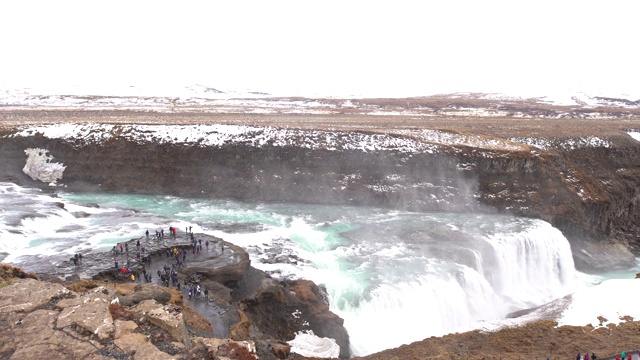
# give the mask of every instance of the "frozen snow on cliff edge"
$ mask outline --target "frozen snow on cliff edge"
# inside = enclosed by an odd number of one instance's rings
[[[37,180],[55,185],[56,181],[62,178],[66,166],[60,163],[51,162],[54,156],[48,155],[48,150],[36,148],[29,148],[24,150],[27,156],[26,164],[23,168],[23,172],[29,176],[34,180]]]

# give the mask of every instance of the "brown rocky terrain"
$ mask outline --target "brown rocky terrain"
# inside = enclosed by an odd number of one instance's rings
[[[602,106],[589,109],[520,102],[501,104],[475,99],[444,98],[434,99],[390,99],[362,100],[357,107],[388,111],[379,115],[350,109],[340,109],[328,114],[220,112],[184,111],[165,112],[118,110],[48,110],[10,109],[0,110],[0,179],[33,186],[44,186],[22,174],[25,159],[24,148],[43,147],[66,166],[63,182],[73,190],[172,194],[188,196],[228,197],[269,201],[289,201],[381,206],[428,211],[444,209],[427,199],[435,191],[417,186],[427,181],[442,191],[438,196],[461,198],[466,201],[448,204],[446,210],[507,212],[544,219],[562,231],[572,244],[576,266],[584,272],[632,266],[640,247],[637,234],[640,230],[640,186],[640,144],[626,133],[640,130],[640,115],[637,108]],[[399,131],[431,129],[506,143],[526,138],[547,142],[549,146],[537,149],[525,144],[520,150],[476,147],[468,144],[440,146],[437,153],[404,154],[400,152],[329,151],[322,148],[283,147],[267,146],[257,148],[240,144],[230,144],[214,148],[131,141],[117,136],[102,144],[86,144],[46,138],[36,134],[30,137],[4,137],[22,125],[53,123],[160,124],[230,124],[349,133],[384,134],[400,137],[412,137]],[[556,327],[551,321],[486,333],[478,331],[429,339],[364,357],[368,359],[479,358],[574,357],[576,353],[594,352],[602,357],[633,348],[640,328],[635,320],[607,330],[575,327]],[[269,305],[273,299],[284,299],[285,293],[278,289],[265,292],[259,303],[245,300],[246,312],[255,322],[267,324],[272,321],[264,307],[277,306],[288,312],[287,302]],[[602,140],[607,146],[566,146],[585,138]],[[490,109],[490,116],[477,116],[475,111],[456,116],[458,109]],[[317,301],[317,292],[310,283],[304,295],[310,303]],[[281,336],[289,331],[284,323],[282,328],[274,327],[271,335]],[[253,289],[258,282],[248,279],[242,286]],[[167,167],[182,175],[179,179],[167,173]],[[391,180],[385,177],[391,172],[399,176]],[[142,178],[149,186],[139,188]],[[284,286],[294,288],[302,284],[292,283]],[[470,164],[461,171],[458,164]],[[474,196],[468,198],[469,184]],[[406,111],[399,115],[390,115],[395,111]]]
[[[9,274],[4,270],[0,282],[0,339],[0,359],[32,359],[53,358],[84,359],[213,359],[224,356],[231,359],[256,359],[253,342],[206,338],[189,335],[188,329],[192,324],[205,321],[182,302],[182,296],[172,296],[171,289],[156,289],[158,296],[141,300],[126,307],[119,304],[118,298],[157,287],[149,285],[120,285],[88,281],[66,285],[38,280],[32,275],[21,278],[11,277],[21,270]],[[7,265],[2,265],[3,270],[10,269]]]
[[[540,321],[520,327],[506,328],[493,332],[474,331],[460,334],[452,334],[437,338],[433,337],[394,349],[387,350],[365,357],[357,357],[353,359],[381,360],[412,359],[521,359],[526,358],[575,359],[577,354],[595,353],[599,358],[603,358],[614,356],[622,351],[630,352],[638,349],[637,340],[640,333],[640,322],[632,321],[608,328],[601,328],[565,326],[557,327],[557,323],[550,321]]]
[[[54,351],[54,356],[78,359],[92,358],[144,359],[148,358],[175,359],[214,359],[218,358],[241,359],[271,359],[288,357],[290,346],[285,342],[294,339],[296,332],[310,330],[319,335],[336,339],[342,350],[340,357],[349,358],[349,340],[341,318],[330,312],[317,286],[309,281],[278,281],[261,271],[250,267],[247,253],[229,242],[224,254],[207,251],[186,261],[187,266],[178,268],[178,278],[186,285],[181,289],[161,285],[158,278],[153,283],[131,282],[110,264],[113,255],[100,253],[86,255],[78,267],[66,261],[51,272],[62,274],[74,274],[64,279],[44,273],[42,278],[6,264],[0,264],[0,337],[0,359],[41,358],[48,349]],[[166,242],[145,242],[153,265],[145,268],[150,274],[168,263],[164,254],[167,249],[186,246],[177,239]],[[131,250],[116,256],[123,263],[127,262],[140,280],[141,261],[134,256],[135,241],[130,241]],[[187,282],[210,288],[209,298],[185,299]]]

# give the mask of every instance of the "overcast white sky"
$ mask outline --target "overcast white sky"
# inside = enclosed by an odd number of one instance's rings
[[[176,1],[171,3],[154,1],[20,1],[0,1],[0,84],[6,88],[58,89],[63,92],[74,86],[90,92],[118,92],[131,86],[161,89],[197,84],[218,88],[295,94],[400,96],[414,96],[450,92],[497,92],[517,94],[546,94],[568,90],[617,95],[626,94],[640,98],[640,1],[336,1]]]

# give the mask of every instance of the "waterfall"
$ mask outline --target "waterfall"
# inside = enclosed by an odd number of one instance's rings
[[[361,256],[370,258],[355,270],[343,272],[342,277],[365,273],[369,276],[356,285],[358,296],[354,295],[354,285],[342,282],[328,281],[327,286],[332,295],[332,310],[345,319],[345,326],[349,331],[353,354],[364,355],[431,337],[468,329],[480,321],[502,319],[512,311],[537,306],[567,294],[570,290],[575,276],[575,270],[569,243],[560,231],[541,220],[506,218],[492,218],[501,222],[477,234],[467,233],[464,241],[457,240],[450,243],[449,239],[424,239],[423,243],[438,242],[439,246],[455,250],[443,253],[433,251],[433,244],[421,247],[414,244],[397,244],[401,250],[389,248],[388,252],[395,252],[394,259],[385,259],[376,250]],[[453,226],[457,233],[465,226]]]

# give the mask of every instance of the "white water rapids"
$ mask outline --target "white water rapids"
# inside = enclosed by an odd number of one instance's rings
[[[27,268],[58,262],[79,251],[104,251],[120,241],[142,236],[145,230],[152,232],[171,225],[181,229],[192,225],[195,232],[209,233],[242,246],[251,254],[253,266],[272,273],[276,277],[301,277],[310,279],[326,288],[331,309],[345,320],[354,355],[363,355],[430,337],[475,328],[480,321],[502,319],[510,312],[540,305],[573,291],[578,282],[569,243],[560,232],[545,221],[500,215],[405,212],[376,208],[287,204],[253,204],[222,200],[190,199],[164,196],[71,194],[62,192],[57,196],[7,183],[0,183],[0,252],[6,252],[5,260]]]

